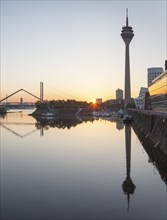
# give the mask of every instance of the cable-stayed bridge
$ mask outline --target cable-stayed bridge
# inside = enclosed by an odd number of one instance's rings
[[[23,102],[18,103],[14,102],[5,102],[7,103],[3,103],[3,106],[10,108],[20,108],[18,107],[25,108],[31,108],[35,106],[35,103],[29,103],[31,102],[27,103],[23,103]],[[28,91],[23,89],[20,89],[11,94],[0,100],[0,104],[1,103],[11,97],[22,91],[37,99],[38,100],[42,101],[42,99],[40,98]]]
[[[18,90],[14,92],[0,100],[0,105],[2,105],[12,109],[15,108],[30,108],[35,107],[35,102],[38,101],[43,101],[44,99],[44,95],[43,82],[40,82],[40,96],[34,94],[38,92],[30,92],[24,89],[18,89]],[[45,100],[68,99],[66,98],[72,99],[76,99],[78,100],[80,98],[77,98],[71,95],[70,94],[57,89],[49,85],[47,85],[47,88],[45,85]],[[36,101],[23,102],[23,98],[20,98],[20,102],[12,101],[12,99],[15,95],[15,100],[17,95],[17,94],[21,92],[23,92],[27,94],[33,98],[34,100],[34,97]],[[10,102],[9,100],[10,98]]]

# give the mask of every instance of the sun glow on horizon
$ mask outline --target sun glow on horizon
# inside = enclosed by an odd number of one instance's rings
[[[96,100],[95,99],[91,101],[93,104],[96,104]]]

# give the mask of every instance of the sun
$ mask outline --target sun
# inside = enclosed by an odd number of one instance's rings
[[[96,100],[94,100],[90,101],[94,104],[96,104]]]

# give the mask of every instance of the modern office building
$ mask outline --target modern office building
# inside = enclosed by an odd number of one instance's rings
[[[123,99],[123,90],[121,89],[117,89],[116,92],[116,99]]]
[[[141,87],[139,93],[139,97],[144,97],[146,92],[148,92],[148,88],[144,87]]]
[[[139,96],[136,98],[134,100],[136,108],[141,109],[145,109],[145,95],[148,91],[148,88],[142,87],[141,87],[139,92]]]
[[[151,106],[152,110],[160,112],[166,112],[167,114],[167,59],[165,62],[165,71],[163,72],[153,80],[152,84],[148,87],[151,102]]]
[[[148,87],[152,84],[153,80],[163,72],[163,68],[161,67],[155,67],[151,68],[148,68],[147,71],[147,79]]]
[[[128,21],[128,10],[126,10],[126,26],[122,27],[121,36],[124,41],[125,45],[125,90],[124,88],[125,98],[124,107],[126,108],[129,103],[131,103],[131,93],[130,76],[130,67],[129,50],[129,46],[132,39],[134,35],[133,30],[131,26],[129,26]]]

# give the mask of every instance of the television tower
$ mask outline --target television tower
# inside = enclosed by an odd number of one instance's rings
[[[123,38],[125,45],[125,87],[124,91],[125,95],[124,107],[126,108],[128,103],[131,103],[131,94],[130,77],[130,67],[129,50],[129,45],[134,35],[132,27],[129,26],[128,21],[128,9],[126,9],[126,26],[124,26],[122,27],[121,36]]]

